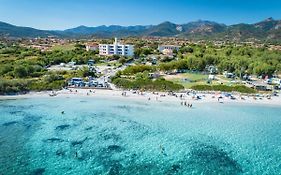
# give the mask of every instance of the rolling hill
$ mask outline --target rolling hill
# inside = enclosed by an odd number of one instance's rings
[[[13,37],[29,37],[31,38],[40,36],[41,37],[46,37],[51,35],[58,36],[63,36],[57,32],[51,31],[40,30],[28,27],[21,27],[17,26],[2,22],[0,22],[0,36]]]
[[[260,22],[252,24],[246,24],[242,23],[229,26],[215,22],[201,20],[184,24],[175,24],[167,21],[157,25],[151,25],[143,26],[139,25],[133,26],[123,26],[115,25],[105,26],[105,25],[94,27],[81,26],[61,31],[56,31],[40,30],[28,27],[21,27],[2,22],[0,22],[0,36],[11,37],[43,37],[50,36],[75,38],[96,37],[104,38],[115,37],[124,37],[135,36],[139,37],[144,36],[169,37],[180,37],[197,40],[201,39],[210,40],[220,40],[243,41],[272,41],[281,43],[281,20],[274,20],[273,18],[269,18]]]

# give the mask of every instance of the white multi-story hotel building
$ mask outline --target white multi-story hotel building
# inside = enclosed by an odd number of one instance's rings
[[[115,38],[115,42],[112,44],[99,44],[99,54],[102,55],[118,55],[129,56],[133,56],[134,54],[134,45],[126,45],[120,44],[117,40],[117,38]]]

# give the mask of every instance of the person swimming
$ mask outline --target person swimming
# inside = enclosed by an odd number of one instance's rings
[[[61,111],[61,114],[65,114],[65,112],[63,111]]]
[[[160,147],[161,154],[165,155],[166,156],[168,155],[165,153],[165,149],[160,143],[159,149]]]

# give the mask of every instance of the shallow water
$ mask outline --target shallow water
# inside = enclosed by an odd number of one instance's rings
[[[13,174],[126,174],[209,174],[281,174],[281,111],[280,107],[226,104],[198,104],[192,109],[175,104],[162,103],[149,101],[139,101],[95,98],[74,98],[57,97],[53,98],[6,100],[0,101],[0,174],[6,175]],[[60,113],[65,110],[65,114]]]

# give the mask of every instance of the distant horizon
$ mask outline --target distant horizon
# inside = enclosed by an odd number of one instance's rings
[[[269,18],[262,19],[258,21],[251,23],[242,22],[238,23],[230,24],[226,24],[221,22],[209,20],[201,19],[196,20],[192,21],[188,21],[184,23],[177,23],[170,21],[163,21],[159,23],[155,24],[142,24],[128,25],[110,24],[107,25],[103,24],[94,26],[90,26],[82,24],[80,25],[74,26],[68,27],[70,28],[60,29],[46,29],[38,28],[31,26],[23,25],[19,25],[4,21],[0,21],[1,22],[5,23],[19,27],[26,27],[33,28],[39,30],[59,31],[62,31],[75,28],[84,26],[85,27],[94,27],[107,26],[105,27],[114,26],[120,26],[124,27],[137,26],[151,26],[158,25],[163,23],[168,22],[178,25],[189,24],[187,23],[202,21],[214,22],[219,24],[223,24],[228,26],[240,24],[254,24],[259,22],[264,21],[270,18],[273,18],[273,20],[281,20],[281,19],[277,19],[272,17],[267,17]]]
[[[249,0],[211,0],[180,0],[176,1],[168,0],[144,0],[140,1],[134,0],[125,0],[121,1],[109,0],[105,1],[101,0],[61,0],[57,1],[51,0],[0,0],[0,21],[19,26],[26,26],[43,30],[63,30],[83,25],[86,26],[117,25],[124,26],[147,25],[153,25],[161,23],[165,21],[169,21],[176,24],[182,24],[199,20],[206,20],[229,25],[243,23],[252,24],[271,17],[275,19],[281,19],[281,0],[257,0],[253,1]]]

